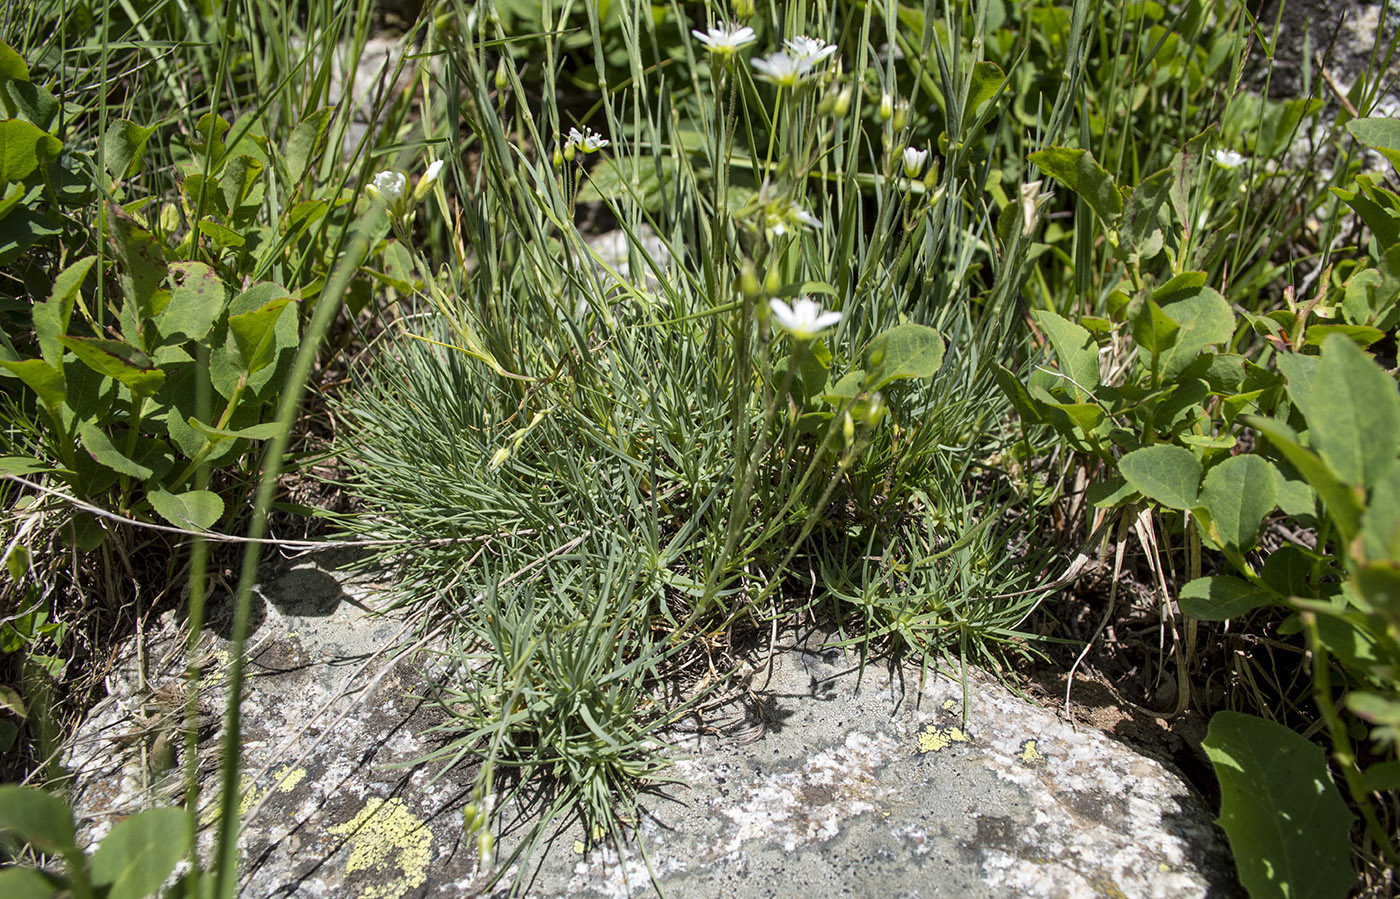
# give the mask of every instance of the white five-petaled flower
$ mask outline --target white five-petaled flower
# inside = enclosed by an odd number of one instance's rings
[[[759,76],[781,87],[792,88],[803,82],[811,75],[817,60],[809,57],[801,57],[786,51],[778,51],[767,57],[751,60],[751,65]]]
[[[570,128],[565,146],[566,152],[570,147],[575,148],[586,154],[590,154],[609,145],[610,141],[595,132],[586,125],[582,132],[575,128]]]
[[[835,45],[827,44],[822,41],[803,35],[799,35],[784,41],[784,45],[788,52],[800,60],[809,62],[814,65],[835,53],[838,49]]]
[[[818,303],[804,296],[796,299],[792,306],[777,298],[770,299],[770,307],[775,323],[797,340],[810,340],[839,323],[844,315],[839,311],[824,311]]]
[[[1225,168],[1230,169],[1240,168],[1247,160],[1245,156],[1231,149],[1216,148],[1212,154],[1212,158],[1215,163]]]
[[[725,28],[716,26],[705,32],[692,30],[692,35],[705,46],[710,53],[726,57],[734,54],[741,48],[756,41],[756,35],[752,27]]]
[[[917,149],[913,147],[906,147],[903,152],[903,168],[905,176],[911,179],[918,177],[923,170],[929,155],[929,149]]]

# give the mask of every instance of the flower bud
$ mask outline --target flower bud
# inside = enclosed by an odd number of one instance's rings
[[[420,202],[430,191],[439,178],[445,162],[439,159],[432,162],[427,168],[414,189],[413,198],[414,203]]]
[[[891,124],[894,131],[898,132],[903,130],[908,121],[909,105],[907,101],[901,100],[895,106],[892,117]]]
[[[502,58],[498,64],[495,75],[495,86],[498,91],[504,91],[508,88],[510,83],[504,58]]]
[[[737,20],[743,21],[752,18],[755,13],[755,4],[754,0],[734,0],[732,7],[734,15]]]
[[[753,300],[759,296],[761,288],[752,262],[745,260],[741,268],[739,283],[741,293],[746,299]]]
[[[771,296],[778,294],[782,287],[782,281],[776,267],[769,269],[765,277],[764,286],[765,292]]]
[[[573,162],[576,155],[576,147],[573,141],[569,141],[564,146],[562,154],[564,161]]]
[[[492,851],[494,844],[494,839],[491,833],[487,830],[483,829],[477,836],[478,849],[482,865],[490,864],[492,856]]]
[[[842,430],[845,446],[848,450],[853,446],[855,437],[855,427],[853,419],[848,410],[843,416]]]
[[[496,470],[510,458],[511,454],[511,448],[503,446],[494,453],[488,465],[489,470]]]
[[[879,106],[879,118],[881,122],[887,122],[892,118],[894,111],[894,102],[892,96],[888,93],[884,93],[881,98]]]
[[[837,118],[844,118],[849,112],[852,100],[852,88],[848,85],[840,91],[837,97],[833,109],[833,115]]]
[[[561,150],[557,145],[553,152],[552,161],[553,165],[557,168],[562,166],[564,162],[564,158]]]

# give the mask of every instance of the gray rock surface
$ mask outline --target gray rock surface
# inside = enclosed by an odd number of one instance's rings
[[[917,670],[892,678],[874,666],[861,677],[852,660],[811,640],[777,650],[770,668],[759,658],[744,699],[670,735],[678,780],[642,797],[643,817],[629,845],[589,841],[577,826],[557,833],[526,864],[506,871],[495,893],[517,881],[524,896],[652,896],[652,877],[670,896],[930,896],[1165,897],[1237,894],[1224,844],[1204,803],[1167,767],[1093,730],[1074,730],[1053,712],[1021,700],[985,675],[973,672],[967,686],[933,673],[920,685]],[[442,718],[428,694],[437,671],[419,657],[395,658],[393,648],[413,638],[413,623],[397,615],[370,616],[377,585],[332,569],[326,553],[271,570],[261,590],[245,700],[243,895],[380,898],[481,895],[491,882],[461,824],[475,770],[417,762],[438,745],[426,730]],[[161,773],[171,745],[183,652],[175,620],[169,616],[143,640],[145,688],[136,672],[136,646],[110,684],[111,696],[86,718],[65,760],[76,773],[75,801],[88,838],[96,840],[121,816],[176,795],[179,772]],[[208,797],[214,794],[222,672],[228,644],[211,632],[207,642],[202,759]],[[528,820],[526,811],[506,805],[500,855],[508,854]]]

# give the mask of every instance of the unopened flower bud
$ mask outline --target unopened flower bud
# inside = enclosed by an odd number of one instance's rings
[[[776,268],[770,268],[765,276],[764,287],[765,292],[771,296],[776,294],[781,290],[782,286],[781,278]]]
[[[755,13],[755,4],[754,0],[734,0],[732,7],[735,18],[739,20],[749,20]]]
[[[571,162],[575,159],[576,153],[576,147],[573,141],[568,141],[565,145],[562,152],[562,158],[564,161]]]
[[[837,97],[833,109],[833,115],[837,118],[844,118],[849,112],[852,100],[852,88],[848,85],[840,91]]]
[[[843,416],[842,431],[846,448],[849,450],[854,443],[855,433],[855,427],[853,419],[848,410]]]
[[[894,102],[892,96],[888,93],[884,93],[881,98],[879,106],[879,117],[881,122],[887,122],[892,118],[894,111]]]
[[[759,296],[761,288],[755,269],[750,261],[746,260],[742,265],[739,282],[740,291],[746,299],[753,300]]]
[[[907,101],[901,100],[895,106],[891,123],[893,130],[898,132],[903,130],[908,121],[909,105]]]
[[[498,91],[505,91],[510,84],[505,62],[504,57],[498,64],[495,75],[495,86]]]

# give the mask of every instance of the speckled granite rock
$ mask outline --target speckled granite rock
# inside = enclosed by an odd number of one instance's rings
[[[962,685],[943,677],[891,679],[873,667],[861,678],[840,651],[787,646],[753,676],[750,695],[691,733],[674,733],[677,783],[644,797],[638,845],[587,844],[581,831],[558,832],[518,875],[524,896],[610,896],[653,895],[652,876],[670,896],[920,896],[1175,897],[1238,894],[1211,811],[1168,768],[1095,731],[1074,730],[1049,710],[1030,705],[979,673],[970,678],[968,716],[964,717]],[[478,895],[489,883],[460,824],[473,771],[413,763],[436,746],[423,731],[437,720],[423,664],[374,654],[406,636],[401,620],[367,616],[376,588],[303,560],[268,576],[252,646],[243,761],[253,786],[245,796],[243,895],[385,898]],[[140,700],[133,671],[112,679],[113,696],[87,718],[66,761],[77,773],[77,802],[89,836],[99,837],[116,819],[176,787],[153,770],[167,722],[152,697],[174,684],[181,665],[173,620],[146,640],[149,692]],[[211,635],[208,735],[201,746],[212,794],[222,643]],[[524,813],[507,806],[503,854],[529,822]]]

